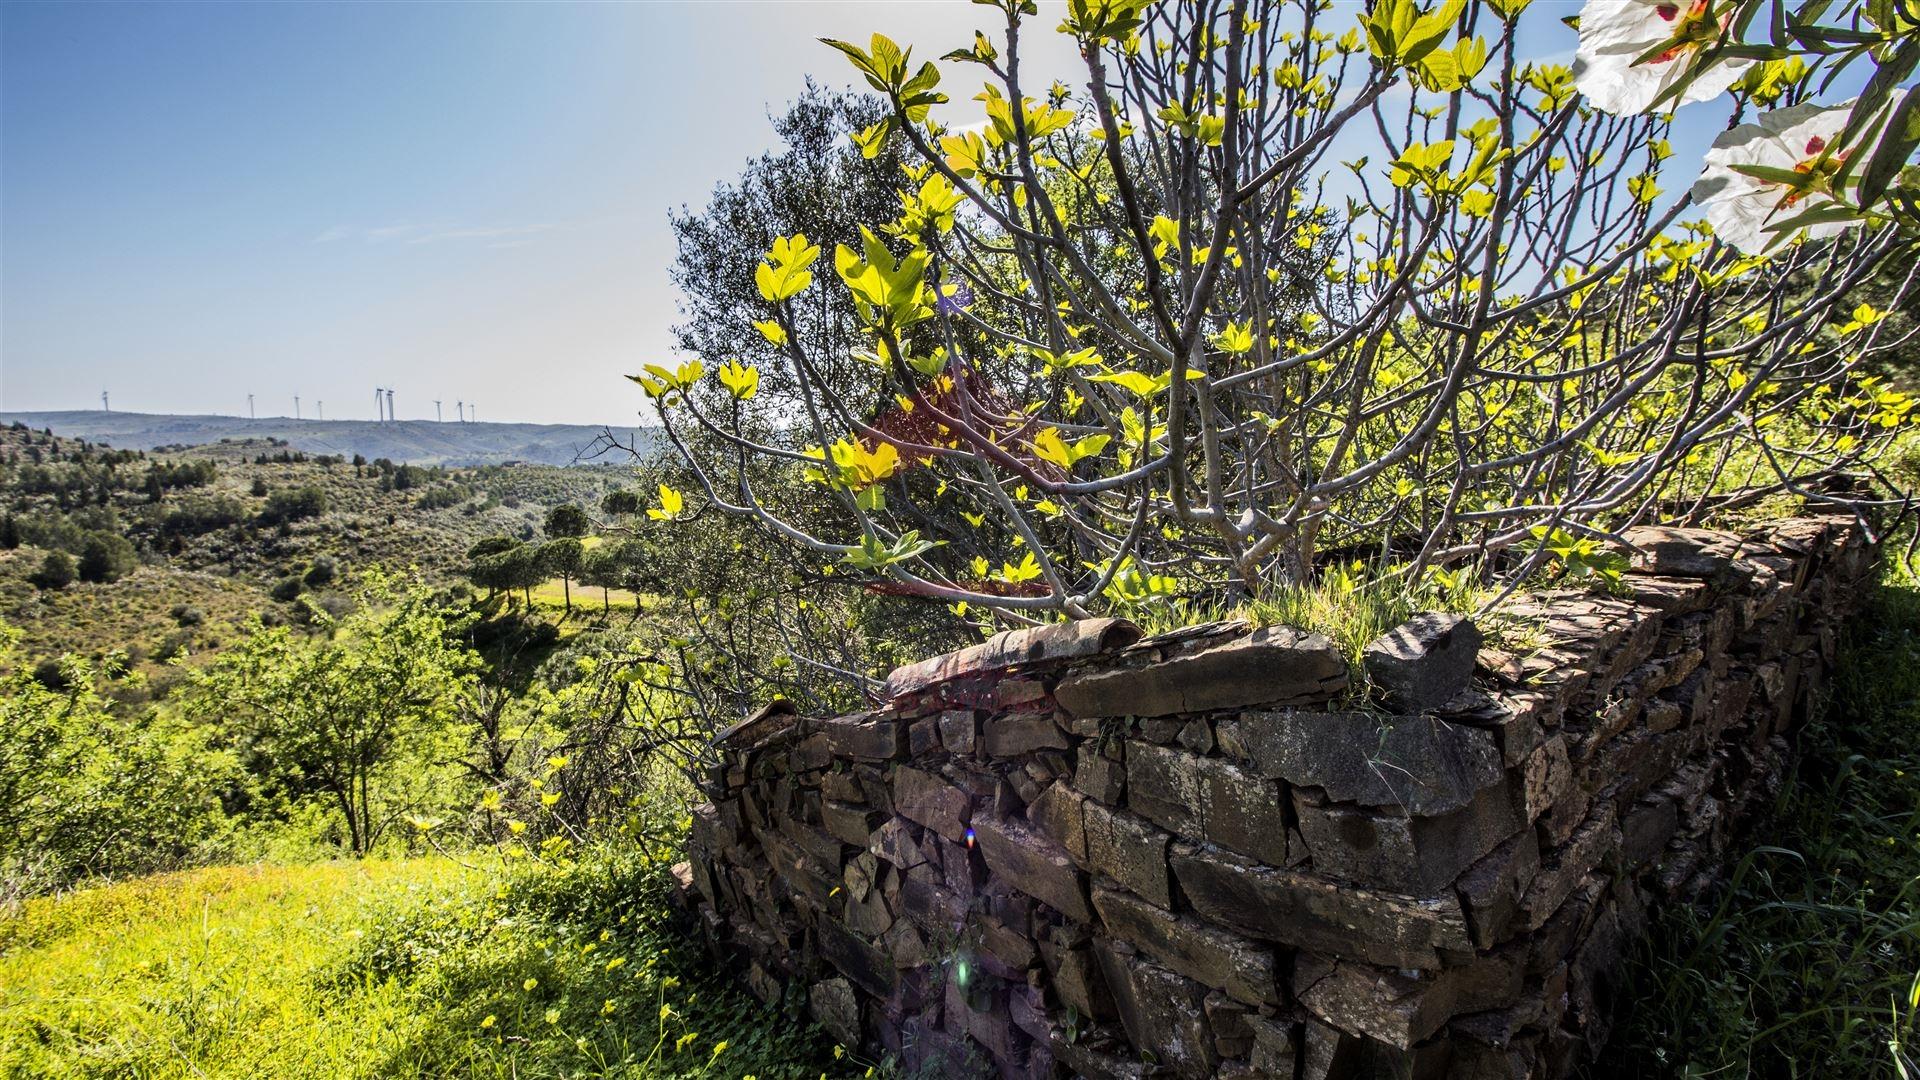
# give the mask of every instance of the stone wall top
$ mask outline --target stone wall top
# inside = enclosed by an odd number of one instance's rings
[[[1098,618],[1005,631],[977,645],[894,669],[886,680],[884,695],[889,702],[947,681],[1040,663],[1081,658],[1121,650],[1141,640],[1141,629],[1125,619]]]

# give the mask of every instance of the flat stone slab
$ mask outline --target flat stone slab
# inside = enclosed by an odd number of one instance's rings
[[[834,978],[814,984],[809,991],[809,1011],[814,1018],[843,1044],[858,1045],[861,1038],[860,1004],[851,985],[845,978]]]
[[[1174,906],[1168,859],[1171,836],[1140,818],[1095,801],[1083,803],[1084,834],[1089,867],[1093,872],[1113,878],[1135,894],[1165,908]]]
[[[1272,947],[1264,947],[1186,916],[1173,914],[1124,892],[1096,886],[1092,900],[1109,932],[1143,950],[1167,968],[1248,1004],[1278,1006],[1280,1002],[1275,956]]]
[[[1425,716],[1400,716],[1355,712],[1288,711],[1251,712],[1216,725],[1224,749],[1246,760],[1257,775],[1283,779],[1294,785],[1323,788],[1330,800],[1370,806],[1398,806],[1412,816],[1437,816],[1469,806],[1476,793],[1503,780],[1503,755],[1491,731]]]
[[[886,681],[884,696],[890,701],[961,677],[1037,663],[1081,658],[1124,649],[1139,640],[1142,631],[1125,619],[1101,618],[1054,624],[1003,632],[981,644],[894,669]]]
[[[757,745],[766,739],[791,727],[798,721],[798,709],[792,702],[783,698],[776,698],[743,720],[728,727],[714,736],[710,745],[724,749],[744,748]]]
[[[1296,813],[1314,874],[1421,897],[1439,895],[1472,864],[1526,827],[1514,790],[1504,787],[1487,788],[1463,809],[1437,817],[1413,817],[1371,811],[1338,804],[1313,805],[1296,795]]]
[[[1096,943],[1096,952],[1102,972],[1112,990],[1124,1029],[1135,1046],[1151,1053],[1159,1068],[1145,1075],[1171,1074],[1184,1080],[1207,1080],[1215,1075],[1220,1061],[1204,1017],[1205,989],[1200,983],[1168,970],[1103,940]]]
[[[1054,692],[1060,707],[1076,718],[1131,716],[1158,717],[1267,704],[1302,704],[1325,701],[1345,690],[1350,676],[1340,651],[1324,636],[1282,626],[1265,627],[1239,638],[1151,664],[1081,672],[1064,678]]]
[[[816,941],[820,954],[849,979],[876,997],[885,998],[892,993],[897,983],[897,971],[885,954],[831,918],[821,918],[816,925]]]
[[[986,722],[980,742],[989,758],[1002,758],[1019,756],[1047,749],[1065,750],[1072,748],[1069,740],[1049,714],[1014,714],[992,718]]]
[[[967,822],[972,813],[972,802],[965,792],[935,775],[903,764],[894,773],[893,796],[896,808],[900,814],[956,843],[964,840]]]
[[[1070,918],[1083,923],[1091,921],[1093,913],[1088,903],[1086,874],[1076,866],[1063,847],[1015,819],[985,817],[975,820],[974,832],[989,871],[1021,892],[1046,904]]]
[[[857,714],[830,719],[820,724],[818,733],[834,757],[868,761],[887,761],[900,756],[903,749],[902,726],[895,717]]]
[[[1737,565],[1740,554],[1740,539],[1737,535],[1713,530],[1659,526],[1639,526],[1626,531],[1622,536],[1635,550],[1631,560],[1631,568],[1638,572],[1664,576],[1718,580],[1739,580],[1751,577],[1751,570]]]
[[[1511,956],[1496,953],[1436,974],[1424,973],[1418,977],[1344,961],[1305,956],[1298,961],[1294,974],[1295,990],[1300,1002],[1321,1019],[1351,1034],[1362,1035],[1404,1051],[1431,1035],[1455,1015],[1496,1007],[1520,995],[1522,970]]]
[[[1248,936],[1399,968],[1432,969],[1442,966],[1438,950],[1469,951],[1473,948],[1458,898],[1418,899],[1333,883],[1313,876],[1265,866],[1222,853],[1176,850],[1171,860],[1174,872],[1197,915]]]
[[[1287,864],[1285,800],[1279,785],[1223,759],[1132,740],[1127,745],[1127,807],[1175,834],[1206,840],[1273,865]]]

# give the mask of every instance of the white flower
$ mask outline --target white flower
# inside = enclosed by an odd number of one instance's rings
[[[1835,204],[1829,180],[1851,151],[1828,154],[1828,149],[1847,124],[1852,101],[1833,106],[1806,104],[1761,113],[1758,124],[1741,124],[1722,133],[1705,156],[1705,168],[1693,188],[1693,200],[1703,208],[1718,238],[1745,253],[1757,254],[1788,238],[1785,232],[1767,232],[1768,228],[1814,208]],[[1767,181],[1734,170],[1740,164],[1795,171],[1815,178],[1809,190],[1798,190],[1787,184]],[[1798,235],[1817,240],[1839,234],[1854,223],[1829,222],[1798,229]]]
[[[1574,68],[1575,85],[1599,110],[1620,115],[1646,112],[1663,93],[1684,75],[1698,50],[1722,38],[1729,15],[1717,14],[1709,0],[1589,0],[1579,15],[1579,42]],[[1752,61],[1741,59],[1722,59],[1703,70],[1675,101],[1667,103],[1664,108],[1708,100],[1726,91],[1745,74]],[[1651,59],[1636,63],[1644,55],[1668,42],[1672,46]]]

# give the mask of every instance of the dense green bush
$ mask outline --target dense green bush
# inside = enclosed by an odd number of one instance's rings
[[[443,509],[462,504],[470,497],[470,490],[462,486],[443,484],[428,489],[418,499],[416,505],[425,510]]]
[[[245,519],[245,512],[239,501],[228,496],[209,499],[201,499],[174,506],[159,522],[159,532],[164,536],[172,538],[189,538],[201,536],[236,524]]]
[[[133,571],[138,565],[138,556],[133,546],[124,536],[109,532],[94,532],[87,537],[81,551],[77,567],[79,580],[96,583],[112,582]]]
[[[87,877],[148,872],[207,854],[219,844],[229,828],[221,798],[237,781],[237,762],[211,729],[186,723],[162,709],[129,713],[116,709],[95,690],[101,672],[72,656],[58,663],[58,680],[44,680],[19,663],[17,630],[0,626],[0,671],[12,672],[0,677],[0,899],[64,885]]]
[[[324,491],[314,485],[295,489],[274,491],[268,496],[266,504],[259,516],[260,523],[267,525],[284,524],[318,516],[326,512],[328,504]]]
[[[75,580],[76,572],[72,558],[63,551],[56,550],[47,553],[31,580],[34,585],[41,589],[54,590],[64,589]]]
[[[330,556],[321,556],[315,559],[311,566],[301,578],[308,587],[321,588],[333,583],[338,573],[338,562]]]

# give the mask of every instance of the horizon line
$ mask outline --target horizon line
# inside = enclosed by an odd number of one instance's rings
[[[421,417],[394,420],[367,418],[327,418],[297,417],[283,414],[255,417],[248,417],[215,412],[199,413],[147,412],[136,410],[102,409],[44,409],[0,407],[0,417],[36,415],[44,416],[88,414],[92,415],[194,419],[215,419],[257,423],[281,421],[298,424],[328,424],[351,423],[366,424],[419,423],[440,426],[485,425],[551,427],[649,428],[661,426],[637,420],[631,423],[618,424],[595,421],[471,420],[432,420]]]

